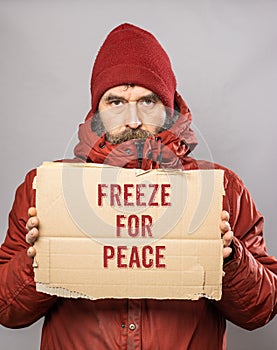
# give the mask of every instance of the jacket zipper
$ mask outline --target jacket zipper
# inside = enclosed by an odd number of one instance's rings
[[[137,149],[138,155],[138,165],[140,169],[142,167],[143,155],[144,141],[138,140],[136,142],[135,140],[135,145]]]

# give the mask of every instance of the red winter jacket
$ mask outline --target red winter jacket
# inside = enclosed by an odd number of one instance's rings
[[[142,148],[138,148],[132,140],[118,146],[107,144],[104,138],[98,138],[90,129],[90,114],[85,123],[80,126],[79,133],[80,142],[75,149],[76,161],[96,162],[128,167],[141,167],[145,169],[160,166],[186,169],[213,168],[220,168],[225,170],[225,192],[223,206],[230,214],[230,223],[235,235],[233,242],[234,255],[232,260],[224,263],[223,294],[222,299],[218,302],[202,298],[198,301],[164,300],[107,300],[63,299],[36,292],[33,277],[32,263],[26,254],[27,245],[25,241],[27,214],[28,207],[35,205],[35,194],[32,186],[35,170],[27,174],[25,181],[17,190],[15,200],[9,218],[9,226],[6,238],[0,250],[0,323],[5,326],[14,328],[28,326],[44,315],[45,319],[42,334],[41,350],[84,350],[88,349],[99,350],[135,349],[150,350],[167,350],[171,349],[208,350],[226,349],[225,338],[226,319],[246,329],[252,329],[262,326],[275,316],[277,309],[277,260],[267,255],[262,233],[263,225],[263,218],[256,209],[249,193],[239,178],[231,171],[216,165],[188,157],[188,153],[196,144],[193,133],[190,129],[191,116],[187,107],[179,95],[175,96],[180,109],[179,119],[171,129],[147,140]]]

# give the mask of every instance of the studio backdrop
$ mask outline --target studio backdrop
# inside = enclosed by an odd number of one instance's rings
[[[97,1],[0,0],[0,97],[1,113],[0,146],[1,157],[0,206],[0,244],[4,239],[8,224],[7,220],[17,186],[22,182],[26,173],[44,161],[72,157],[78,126],[83,120],[90,107],[90,76],[93,62],[100,46],[109,31],[120,23],[127,22],[140,26],[153,33],[162,44],[170,56],[177,79],[178,89],[189,105],[193,116],[193,127],[200,142],[192,156],[217,162],[234,170],[243,180],[253,197],[258,208],[265,215],[265,236],[269,254],[277,256],[276,173],[276,138],[277,44],[277,28],[276,24],[277,2],[273,0],[235,0],[231,1],[211,0],[170,0],[139,0]],[[272,350],[277,348],[277,317],[270,324],[251,333],[228,323],[228,350]],[[11,330],[0,326],[0,349],[16,350],[39,349],[42,320],[25,329]]]

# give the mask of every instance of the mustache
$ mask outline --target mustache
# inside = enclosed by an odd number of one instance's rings
[[[114,135],[107,132],[106,135],[106,140],[111,143],[113,144],[117,144],[128,141],[133,139],[137,139],[146,140],[149,136],[153,136],[153,133],[150,132],[139,128],[137,129],[133,129],[129,127],[127,127],[122,133]]]

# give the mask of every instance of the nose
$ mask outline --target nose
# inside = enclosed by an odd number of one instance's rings
[[[125,122],[125,125],[133,129],[135,129],[141,126],[142,123],[139,117],[139,112],[138,114],[137,106],[135,102],[129,102],[128,105]]]

